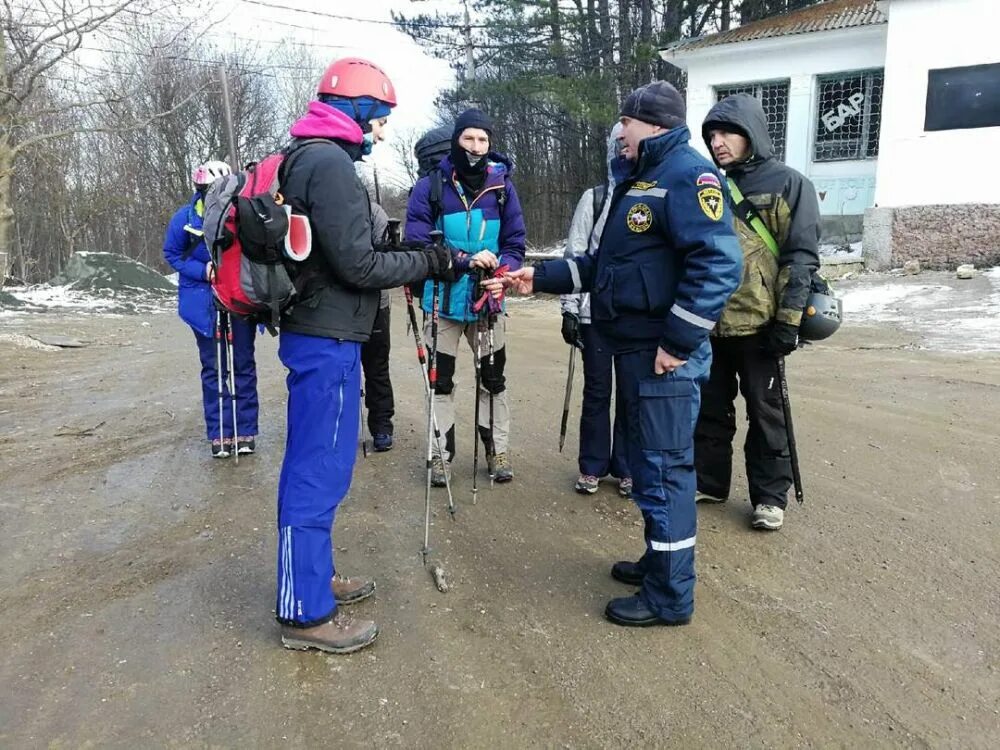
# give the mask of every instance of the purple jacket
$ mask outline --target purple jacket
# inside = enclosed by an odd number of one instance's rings
[[[408,201],[405,231],[406,241],[429,243],[431,230],[438,229],[443,232],[445,244],[456,252],[455,264],[458,271],[467,271],[470,257],[481,250],[489,250],[498,255],[500,263],[515,271],[523,265],[526,236],[522,210],[513,184],[510,179],[511,163],[506,157],[491,151],[484,189],[474,198],[470,198],[456,179],[450,157],[444,157],[436,169],[416,183]],[[477,317],[471,311],[473,288],[470,276],[465,275],[449,286],[445,296],[448,301],[440,312],[443,317],[456,320],[473,320]],[[435,191],[434,181],[441,179],[440,202],[436,210],[432,196]],[[423,308],[430,313],[429,284],[425,290]]]

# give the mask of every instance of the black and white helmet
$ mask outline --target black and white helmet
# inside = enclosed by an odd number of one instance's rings
[[[819,341],[827,338],[838,330],[842,322],[842,302],[828,290],[813,290],[809,295],[806,306],[803,311],[801,324],[799,330],[799,338],[806,341]]]

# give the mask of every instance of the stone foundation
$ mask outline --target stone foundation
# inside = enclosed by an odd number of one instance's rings
[[[961,264],[970,263],[979,268],[1000,265],[1000,206],[993,204],[963,204],[869,209],[865,212],[863,245],[866,268],[876,270],[901,267],[906,261],[917,260],[924,269],[953,269]]]
[[[863,231],[863,217],[859,215],[845,215],[841,216],[821,216],[821,244],[844,245],[862,241]]]

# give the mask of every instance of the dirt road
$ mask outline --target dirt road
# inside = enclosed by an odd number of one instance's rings
[[[642,552],[639,514],[608,486],[591,498],[573,494],[575,425],[563,456],[555,452],[566,355],[552,303],[529,302],[518,305],[510,322],[515,483],[490,491],[482,480],[478,506],[470,505],[471,429],[461,430],[455,484],[461,512],[453,523],[439,500],[432,530],[433,558],[446,568],[453,590],[438,594],[419,560],[422,526],[422,405],[414,355],[404,336],[402,308],[395,308],[393,371],[397,392],[397,447],[358,463],[352,495],[341,509],[334,538],[340,571],[377,575],[378,596],[357,609],[383,626],[377,646],[347,658],[283,650],[273,618],[275,489],[284,432],[282,374],[271,339],[258,341],[263,426],[259,454],[235,464],[210,460],[201,433],[194,341],[188,329],[170,314],[123,317],[32,315],[2,320],[5,333],[56,331],[92,342],[80,350],[40,351],[0,341],[0,747],[290,746],[295,747],[996,747],[1000,742],[1000,489],[997,416],[1000,412],[1000,356],[935,354],[906,348],[915,338],[900,330],[845,329],[832,341],[788,360],[807,497],[777,534],[750,533],[742,472],[729,504],[700,509],[696,616],[686,628],[625,630],[601,617],[606,599],[628,591],[608,576],[610,562]],[[471,398],[461,399],[460,424],[471,424]],[[472,372],[463,360],[459,388],[467,396]]]

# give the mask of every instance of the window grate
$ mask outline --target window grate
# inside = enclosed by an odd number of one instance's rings
[[[871,70],[818,78],[818,108],[816,125],[814,161],[859,160],[877,158],[878,154],[883,86],[883,70]]]
[[[789,80],[749,83],[715,88],[716,100],[720,101],[729,96],[742,93],[752,95],[761,102],[767,119],[768,130],[776,157],[780,160],[784,160],[787,128],[789,93]]]

